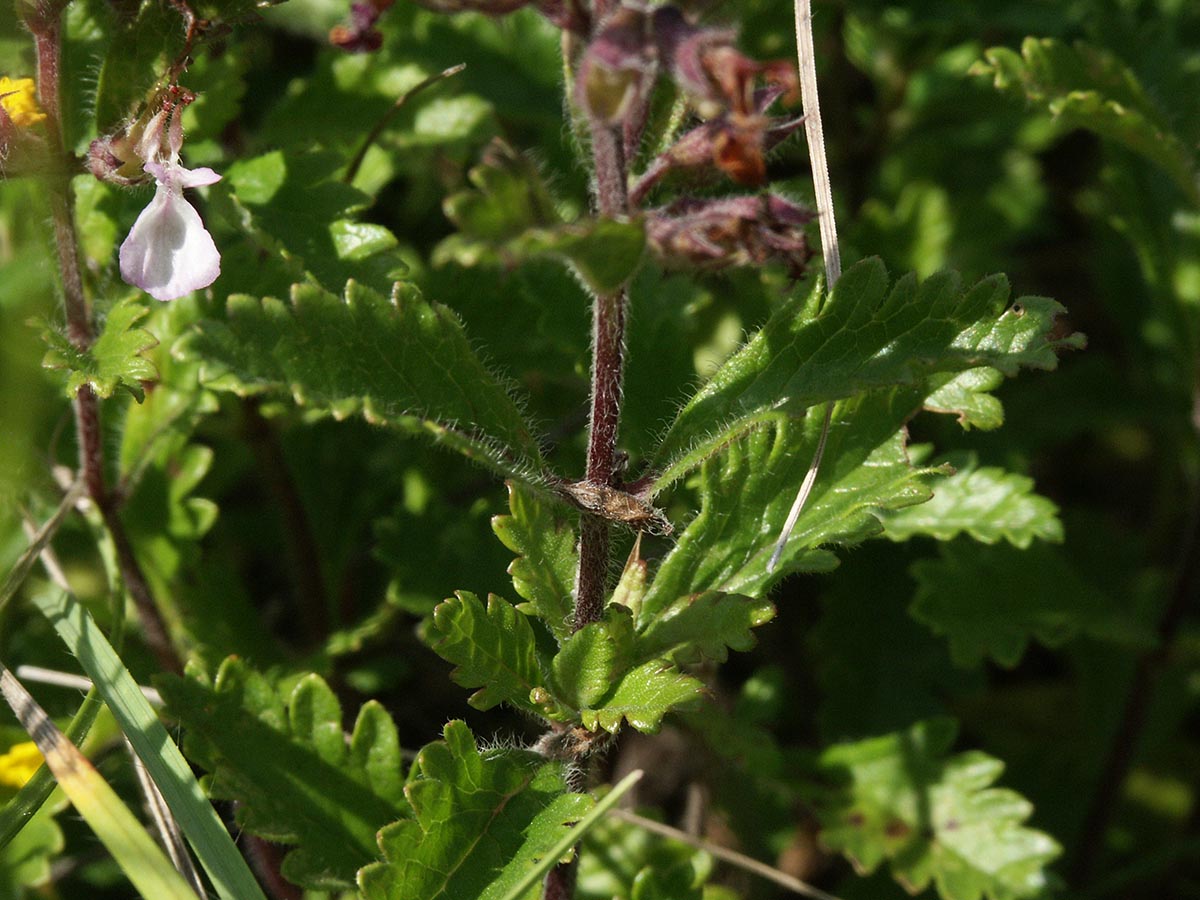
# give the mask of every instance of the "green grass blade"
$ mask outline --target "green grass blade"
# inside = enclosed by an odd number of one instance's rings
[[[643,770],[638,769],[629,773],[574,826],[567,835],[546,854],[535,867],[529,870],[524,877],[505,894],[502,900],[519,900],[555,866],[564,855],[584,837],[617,802],[626,793],[644,776]]]
[[[196,900],[196,894],[181,877],[144,827],[75,745],[71,743],[6,667],[0,666],[0,690],[24,727],[34,740],[61,788],[140,894],[148,900]]]
[[[55,512],[51,517],[33,537],[30,544],[17,560],[0,586],[0,610],[11,599],[33,566],[42,550],[47,547],[58,529],[84,493],[83,481],[77,481],[67,491]]]
[[[0,848],[6,846],[32,818],[45,802],[55,787],[55,777],[44,763],[0,811]],[[87,693],[66,731],[67,739],[74,745],[80,744],[86,736],[102,706],[97,692],[94,688]]]
[[[37,595],[33,599],[92,680],[156,784],[221,898],[228,900],[266,900],[261,889],[193,775],[190,768],[134,680],[86,609],[71,595],[56,591]]]

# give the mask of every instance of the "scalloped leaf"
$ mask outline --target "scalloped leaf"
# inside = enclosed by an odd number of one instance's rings
[[[680,597],[652,619],[637,639],[638,658],[668,656],[680,663],[694,662],[703,657],[718,662],[725,662],[729,649],[744,651],[751,649],[757,642],[751,630],[773,619],[776,612],[774,605],[768,600],[714,591]]]
[[[157,338],[147,330],[133,326],[148,314],[148,309],[134,298],[127,298],[112,307],[105,318],[102,329],[91,346],[83,350],[79,349],[63,334],[56,329],[47,327],[43,330],[43,337],[49,347],[42,361],[43,368],[70,370],[66,386],[68,396],[73,397],[87,384],[100,398],[110,398],[118,388],[129,392],[140,402],[145,395],[141,382],[155,379],[158,373],[154,364],[142,354],[158,344]]]
[[[1058,39],[1026,37],[1019,53],[1001,46],[984,51],[986,62],[976,63],[971,72],[992,78],[995,88],[1038,105],[1067,128],[1085,129],[1117,142],[1161,167],[1194,203],[1200,203],[1196,154],[1172,129],[1168,111],[1161,110],[1133,72],[1111,53],[1081,41],[1069,46]]]
[[[672,710],[690,708],[705,695],[704,685],[694,677],[682,673],[666,659],[656,659],[638,666],[626,673],[607,697],[593,707],[580,710],[580,717],[585,727],[590,730],[602,729],[615,734],[624,721],[642,733],[654,733],[658,731],[666,714]]]
[[[1004,411],[1001,402],[990,393],[1002,384],[1004,375],[996,369],[982,367],[952,374],[932,377],[927,381],[931,390],[924,407],[931,412],[956,413],[960,425],[966,430],[974,427],[983,430],[992,430],[1000,427],[1004,421]]]
[[[1009,306],[1009,286],[1004,276],[992,276],[965,290],[955,272],[940,273],[920,282],[911,273],[891,284],[883,262],[873,257],[857,263],[846,272],[822,304],[823,286],[818,282],[807,297],[797,298],[778,313],[684,406],[656,452],[657,466],[665,467],[654,488],[661,489],[777,411],[797,415],[814,406],[890,386],[922,385],[929,378],[987,366],[1011,377],[1021,368],[1054,369],[1057,349],[1082,346],[1082,335],[1061,339],[1050,337],[1062,306],[1047,298],[1025,297]]]
[[[201,379],[207,386],[245,396],[266,393],[291,396],[298,405],[341,418],[359,411],[372,423],[424,433],[510,477],[536,481],[543,466],[538,442],[504,384],[490,373],[471,348],[459,319],[446,307],[425,301],[412,285],[397,284],[390,300],[352,281],[341,298],[311,284],[293,285],[290,301],[235,295],[228,298],[226,321],[206,320],[176,346],[176,352],[200,363]]]
[[[921,392],[913,389],[873,392],[836,406],[822,473],[787,545],[780,566],[773,573],[766,570],[772,548],[813,455],[822,422],[814,413],[801,422],[778,414],[702,465],[699,479],[700,509],[663,561],[643,601],[638,622],[642,630],[680,598],[711,591],[761,598],[773,583],[790,571],[829,571],[838,561],[826,547],[853,545],[879,533],[882,528],[874,512],[918,503],[931,496],[926,481],[931,471],[909,465],[902,425],[921,408]]]
[[[603,621],[590,623],[572,634],[564,643],[551,662],[550,673],[550,686],[556,698],[574,710],[583,709],[601,700],[628,671],[632,662],[633,640],[632,617],[626,607],[612,604],[605,612]]]
[[[1034,810],[1029,802],[1012,790],[991,787],[1004,770],[1003,762],[976,750],[948,756],[958,727],[950,718],[920,722],[907,731],[831,747],[821,754],[818,765],[820,783],[812,788],[823,844],[846,855],[862,873],[874,872],[886,859],[894,876],[909,892],[918,893],[933,883],[943,900],[1021,900],[1042,895],[1049,886],[1045,866],[1062,852],[1060,846],[1048,835],[1023,825]]]
[[[166,677],[159,686],[171,712],[186,728],[186,754],[210,772],[205,781],[211,797],[240,801],[236,818],[243,829],[273,841],[295,845],[285,858],[282,871],[289,880],[315,890],[337,890],[352,887],[357,870],[377,857],[376,832],[409,811],[404,795],[403,763],[395,724],[380,704],[370,700],[360,711],[349,741],[345,739],[340,704],[326,683],[316,674],[301,679],[286,699],[272,683],[234,657],[223,663],[212,686],[191,678]]]
[[[405,789],[415,817],[386,826],[378,836],[385,861],[366,866],[359,874],[358,885],[366,900],[500,900],[594,805],[591,796],[567,792],[562,764],[523,750],[496,750],[481,754],[469,728],[461,721],[451,721],[444,728],[444,740],[427,745],[418,756],[419,775]]]
[[[1010,669],[1020,661],[1031,639],[1054,649],[1082,633],[1101,640],[1148,648],[1155,643],[1154,632],[1132,614],[1124,597],[1119,599],[1083,577],[1056,548],[1038,543],[1021,551],[1007,544],[982,546],[961,539],[941,546],[938,558],[914,562],[911,571],[918,584],[910,613],[935,632],[948,638],[953,659],[961,667],[976,667],[987,657]]]
[[[983,543],[991,544],[1003,540],[1021,548],[1027,547],[1035,540],[1062,542],[1063,531],[1056,503],[1033,492],[1033,479],[995,467],[979,467],[977,455],[968,454],[945,461],[956,469],[954,474],[933,483],[933,497],[921,505],[881,514],[887,538],[897,541],[907,540],[916,535],[924,535],[947,541],[964,533]]]
[[[507,548],[518,554],[508,568],[516,592],[528,602],[517,608],[538,615],[561,642],[571,634],[573,608],[572,593],[578,562],[575,533],[569,524],[557,515],[556,507],[549,505],[531,491],[509,481],[508,488],[511,514],[494,516],[492,520],[493,532]]]
[[[467,701],[475,708],[485,710],[504,702],[535,713],[545,713],[543,709],[530,700],[531,692],[543,686],[544,678],[537,659],[536,638],[528,619],[507,601],[495,595],[489,595],[486,606],[471,592],[459,590],[454,598],[447,599],[435,608],[426,641],[436,653],[457,666],[450,676],[460,686],[479,689]]]

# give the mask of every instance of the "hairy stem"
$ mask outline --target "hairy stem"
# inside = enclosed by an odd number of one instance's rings
[[[615,478],[616,444],[619,424],[624,366],[624,334],[628,296],[625,289],[613,293],[595,296],[593,304],[593,352],[586,480],[598,484],[613,486]],[[598,517],[585,515],[581,523],[579,568],[576,580],[574,628],[579,629],[602,616],[609,557],[609,525]],[[628,205],[626,164],[621,135],[608,125],[593,121],[591,127],[595,198],[599,214],[609,218],[625,215]]]
[[[619,425],[624,369],[624,335],[628,297],[626,288],[597,296],[593,300],[593,332],[589,427],[585,479],[591,482],[614,487],[616,479],[616,445]],[[576,577],[573,627],[576,631],[602,618],[610,550],[609,524],[601,518],[584,512],[581,518],[578,571]],[[628,213],[627,166],[623,131],[593,118],[589,121],[595,207],[600,215],[611,219]],[[578,859],[556,866],[546,877],[543,888],[543,900],[572,900],[574,895]],[[587,790],[587,768],[580,764],[568,776],[569,791]],[[606,14],[605,4],[598,0],[593,6],[595,23]],[[567,83],[568,97],[574,97],[574,84]]]
[[[56,163],[48,177],[50,186],[49,197],[56,249],[60,264],[68,337],[75,346],[83,349],[90,345],[93,336],[89,306],[83,287],[78,252],[78,245],[73,216],[73,196],[63,140],[61,109],[60,75],[61,47],[61,8],[46,7],[29,23],[34,32],[39,100],[46,117],[44,123],[48,156]]]
[[[543,900],[574,900],[580,850],[577,849],[575,856],[568,863],[561,863],[550,870],[543,883]],[[569,768],[566,773],[567,790],[576,793],[586,791],[588,787],[588,773],[590,768],[586,763]]]
[[[39,101],[47,117],[44,122],[48,154],[55,163],[47,181],[55,244],[64,296],[64,308],[69,339],[79,350],[87,350],[94,338],[90,307],[84,290],[73,211],[73,194],[63,137],[61,90],[61,14],[66,2],[51,0],[38,5],[25,20],[35,39]],[[181,672],[183,668],[118,515],[115,501],[105,484],[103,444],[98,400],[88,385],[79,389],[73,404],[81,476],[114,541],[122,578],[135,604],[148,643],[165,671]]]
[[[548,873],[544,882],[543,891],[543,900],[573,900],[577,868],[576,862],[559,864]]]

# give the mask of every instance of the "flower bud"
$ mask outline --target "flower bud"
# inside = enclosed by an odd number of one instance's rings
[[[648,16],[639,9],[623,6],[610,16],[586,50],[579,69],[580,102],[593,118],[610,125],[620,122],[636,101],[645,99],[652,87],[657,67],[656,54]]]
[[[98,138],[91,143],[86,158],[87,167],[97,179],[106,182],[126,186],[146,183],[152,179],[143,171],[144,159],[136,152],[136,141],[132,141],[126,133]]]

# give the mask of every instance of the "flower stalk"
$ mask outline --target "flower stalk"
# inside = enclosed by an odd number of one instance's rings
[[[61,15],[65,2],[43,2],[26,15],[26,23],[34,37],[37,60],[38,99],[46,117],[44,121],[48,154],[53,163],[46,179],[59,270],[62,281],[68,339],[81,350],[86,350],[95,339],[90,307],[84,290],[73,210],[74,201],[62,132],[60,71]],[[106,483],[99,401],[89,385],[80,387],[73,404],[81,475],[91,499],[99,510],[113,539],[122,579],[136,606],[144,634],[161,667],[170,673],[183,671],[160,612],[119,517],[116,500]]]

